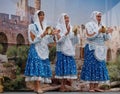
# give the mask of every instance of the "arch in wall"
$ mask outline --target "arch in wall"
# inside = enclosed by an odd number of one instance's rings
[[[1,54],[6,54],[8,46],[8,39],[5,33],[4,32],[0,32],[0,45],[1,43],[3,50],[2,48]]]
[[[116,56],[120,55],[120,48],[118,48],[116,52]]]
[[[25,40],[23,35],[19,33],[20,34],[18,34],[16,39],[18,47],[20,45],[21,45],[25,44]]]

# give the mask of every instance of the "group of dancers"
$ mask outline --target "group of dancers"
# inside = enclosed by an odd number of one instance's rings
[[[47,30],[49,29],[46,22],[45,15],[44,11],[39,10],[35,12],[34,19],[34,23],[30,24],[28,28],[28,38],[31,45],[28,54],[28,58],[26,64],[25,73],[25,81],[34,81],[34,91],[38,93],[43,93],[43,91],[41,87],[41,83],[52,83],[51,79],[52,75],[51,67],[49,59],[49,51],[48,44],[51,43],[56,43],[56,52],[55,73],[55,78],[61,80],[61,85],[60,90],[65,91],[65,84],[68,79],[74,80],[73,79],[78,79],[77,72],[77,68],[76,63],[74,58],[75,54],[75,47],[78,42],[79,44],[79,36],[77,32],[73,32],[73,28],[70,22],[70,16],[66,13],[62,13],[59,18],[56,27],[52,30]],[[109,81],[109,77],[108,72],[106,66],[106,53],[107,49],[104,42],[109,39],[111,38],[111,34],[113,30],[111,28],[103,29],[103,24],[102,26],[101,19],[102,13],[97,11],[93,11],[91,15],[91,21],[89,22],[85,25],[86,29],[86,34],[87,40],[84,51],[84,62],[82,68],[81,75],[80,79],[85,82],[89,83],[90,89],[90,91],[96,91],[96,90],[100,91],[99,87],[98,89],[98,84],[101,82],[105,82]]]

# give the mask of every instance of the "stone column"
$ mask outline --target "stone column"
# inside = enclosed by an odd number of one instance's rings
[[[35,0],[34,5],[35,3],[35,11],[42,9],[41,8],[41,0]]]
[[[28,20],[28,0],[23,0],[22,2],[23,6],[22,4],[24,12],[23,16],[23,20],[28,22],[29,18]]]

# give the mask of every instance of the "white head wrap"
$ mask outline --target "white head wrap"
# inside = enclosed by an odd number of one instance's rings
[[[44,31],[46,28],[46,23],[44,19],[42,23],[43,27],[43,30],[41,27],[39,19],[38,14],[41,10],[39,10],[35,12],[34,17],[34,24],[30,24],[29,26],[28,33],[28,38],[31,44],[33,42],[31,38],[30,33],[31,31],[35,36],[36,37],[40,37],[40,36]]]
[[[90,34],[93,34],[95,32],[97,33],[93,36],[92,37],[96,36],[99,32],[98,31],[102,24],[101,25],[101,21],[98,27],[98,22],[96,18],[96,16],[99,14],[103,14],[101,12],[97,11],[93,11],[90,17],[92,21],[88,22],[86,25],[87,32]],[[89,37],[88,35],[87,37]]]
[[[39,19],[38,14],[41,10],[39,10],[35,12],[34,19],[34,24],[36,24],[38,29],[38,31],[40,35],[45,31],[46,27],[46,23],[45,18],[42,23],[43,27],[43,30],[41,27]]]
[[[63,31],[62,29],[61,33],[65,33],[67,30],[65,22],[65,18],[64,18],[66,14],[69,18],[69,15],[66,13],[62,13],[59,18],[58,21],[57,26],[55,27],[60,28],[62,27]],[[71,27],[70,23],[69,21],[69,24]]]
[[[74,56],[75,54],[74,48],[70,39],[70,36],[67,36],[65,40],[64,39],[64,43],[61,45],[61,49],[60,49],[62,53],[68,56]],[[61,38],[63,36],[64,36],[67,31],[66,25],[65,22],[65,16],[66,14],[69,18],[68,14],[64,13],[62,13],[59,18],[58,21],[56,28],[61,30],[60,33]],[[70,31],[72,34],[71,30],[72,32],[72,27],[69,21],[68,25],[70,26]]]
[[[93,11],[90,17],[92,20],[93,21],[96,23],[98,23],[98,20],[97,22],[96,16],[99,14],[103,14],[101,12],[97,11]]]

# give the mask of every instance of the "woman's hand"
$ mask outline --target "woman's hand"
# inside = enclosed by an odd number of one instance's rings
[[[54,29],[52,33],[52,35],[58,35],[60,32],[60,30]]]
[[[47,35],[48,32],[46,31],[44,31],[42,35],[41,33],[41,36],[42,38]]]
[[[66,27],[67,29],[67,33],[66,31],[65,35],[68,35],[70,31],[70,26],[68,25]]]
[[[113,31],[113,29],[109,27],[108,28],[106,33],[112,33]]]
[[[69,32],[68,30],[65,34],[66,37],[69,33]]]

